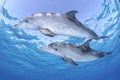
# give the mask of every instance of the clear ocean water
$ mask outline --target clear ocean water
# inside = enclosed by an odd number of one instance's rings
[[[5,0],[0,0],[0,80],[120,80],[120,26],[120,1],[118,0],[90,0],[92,1],[84,0],[68,1],[61,0],[61,1],[54,0],[50,2],[46,0],[43,1],[43,0],[34,2],[33,0]],[[57,36],[53,38],[43,35],[38,31],[27,30],[17,29],[12,28],[13,25],[18,22],[24,17],[37,12],[46,12],[48,11],[64,13],[69,10],[74,9],[79,11],[80,12],[77,14],[77,18],[82,21],[82,22],[93,30],[99,35],[105,35],[110,36],[106,39],[102,40],[95,40],[91,42],[90,46],[94,49],[100,51],[110,51],[113,53],[97,60],[90,62],[78,62],[79,66],[73,66],[65,62],[58,56],[53,55],[39,49],[38,47],[41,46],[47,45],[53,42],[66,42],[78,44],[82,42],[83,40],[84,39],[80,39],[66,36]],[[36,7],[41,6],[38,8]],[[32,2],[30,3],[27,2]],[[33,1],[33,6],[32,4]],[[18,5],[19,7],[16,6]],[[80,6],[85,6],[83,7]]]

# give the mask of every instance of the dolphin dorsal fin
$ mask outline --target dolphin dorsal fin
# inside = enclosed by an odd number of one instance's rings
[[[92,50],[89,46],[90,41],[92,41],[92,39],[90,39],[86,41],[81,45],[81,47],[84,52],[88,52]]]
[[[86,41],[82,44],[82,46],[89,47],[89,43],[93,40],[91,39],[90,39]]]
[[[71,17],[74,18],[75,18],[75,14],[79,12],[75,10],[72,10],[66,13],[66,14]]]

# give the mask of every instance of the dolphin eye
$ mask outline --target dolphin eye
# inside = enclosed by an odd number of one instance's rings
[[[29,21],[28,20],[24,21],[28,23]]]
[[[55,48],[53,49],[57,51],[59,49]]]
[[[27,23],[30,22],[26,19],[27,20],[24,20],[22,21]]]

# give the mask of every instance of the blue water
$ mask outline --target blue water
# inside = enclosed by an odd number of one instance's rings
[[[119,0],[103,0],[100,7],[99,13],[94,16],[90,17],[83,22],[87,25],[92,29],[99,35],[105,35],[109,36],[109,38],[102,40],[100,40],[92,41],[90,45],[93,49],[101,51],[110,51],[113,53],[95,61],[82,63],[78,62],[79,66],[73,66],[65,62],[59,57],[45,52],[41,50],[37,47],[46,45],[53,42],[64,42],[77,43],[75,44],[82,42],[82,39],[73,38],[71,37],[61,36],[57,36],[53,38],[48,37],[44,35],[37,31],[28,30],[24,31],[19,29],[15,29],[11,27],[15,22],[20,20],[18,18],[9,14],[9,10],[4,7],[4,6],[7,1],[1,0],[0,7],[0,80],[120,80],[120,28],[120,4]]]

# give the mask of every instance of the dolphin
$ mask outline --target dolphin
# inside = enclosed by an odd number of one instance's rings
[[[56,13],[49,12],[37,13],[32,15],[25,18],[17,24],[14,25],[14,28],[20,28],[25,29],[38,30],[43,34],[47,36],[53,37],[57,35],[62,35],[75,37],[82,38],[86,38],[86,40],[93,39],[98,39],[107,38],[107,36],[98,36],[94,31],[87,27],[78,20],[75,16],[76,12],[77,13],[79,12],[75,10],[72,10],[64,14]]]
[[[68,43],[64,43],[60,42],[52,43],[47,46],[44,46],[40,47],[40,49],[50,53],[53,54],[54,54],[61,57],[64,61],[69,63],[73,65],[79,65],[74,61],[81,62],[86,62],[95,60],[101,58],[106,55],[111,54],[111,52],[99,52],[90,48],[89,45],[89,44],[92,39],[91,39],[89,40],[88,40],[81,45],[74,44]]]

